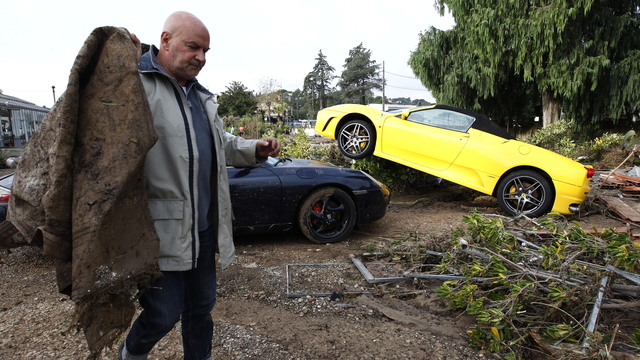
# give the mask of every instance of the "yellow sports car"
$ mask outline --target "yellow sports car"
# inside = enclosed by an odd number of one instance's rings
[[[321,135],[337,140],[340,149],[348,158],[359,159],[373,155],[395,162],[496,197],[501,208],[510,215],[525,214],[529,216],[540,216],[550,211],[568,214],[577,212],[590,190],[589,179],[593,176],[594,170],[554,152],[519,141],[485,116],[463,109],[440,105],[404,110],[400,112],[385,112],[364,105],[345,104],[323,109],[318,113],[315,130]]]

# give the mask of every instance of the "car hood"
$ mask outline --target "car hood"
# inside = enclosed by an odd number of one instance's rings
[[[268,164],[273,167],[280,168],[284,167],[293,168],[323,167],[324,168],[337,168],[337,166],[330,163],[313,160],[301,159],[277,158],[270,158]]]

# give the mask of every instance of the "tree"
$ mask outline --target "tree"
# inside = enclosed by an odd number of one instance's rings
[[[382,104],[382,101],[383,99],[381,95],[379,95],[370,99],[369,103],[372,104]],[[385,96],[384,99],[384,103],[387,104],[391,103],[390,99]]]
[[[376,60],[371,60],[371,51],[363,47],[362,43],[349,51],[349,57],[345,59],[344,69],[341,76],[338,86],[342,89],[346,100],[357,103],[364,104],[366,96],[372,96],[372,89],[382,90],[383,81],[380,77],[379,69],[382,65],[376,64]]]
[[[312,104],[316,98],[319,103],[319,109],[323,109],[325,102],[325,93],[331,90],[331,83],[337,77],[333,75],[335,69],[329,65],[321,50],[320,49],[318,56],[315,60],[317,61],[313,69],[305,78],[303,91],[311,96]]]
[[[257,97],[258,101],[258,109],[264,114],[266,114],[266,117],[270,122],[271,118],[271,113],[273,109],[279,102],[279,92],[282,88],[280,83],[274,79],[270,78],[263,78],[260,82],[259,89],[259,93]]]
[[[493,71],[470,47],[466,42],[462,27],[457,26],[450,30],[444,31],[433,28],[421,33],[418,47],[411,55],[409,63],[414,72],[425,87],[429,88],[438,103],[467,108],[485,114],[501,125],[508,128],[512,126],[527,127],[532,125],[535,115],[535,104],[540,104],[540,97],[536,95],[534,83],[528,83],[509,66],[505,57],[498,63],[493,65]],[[492,82],[487,80],[489,70],[493,75]]]
[[[233,81],[230,85],[226,87],[226,91],[222,92],[218,98],[218,102],[220,105],[218,111],[220,116],[224,116],[229,114],[241,117],[245,115],[254,113],[256,109],[257,101],[252,91],[248,90],[241,82]]]
[[[424,99],[413,99],[411,102],[412,105],[415,105],[419,107],[422,106],[426,106],[435,105],[432,103]]]
[[[306,118],[306,110],[302,110],[306,103],[307,103],[307,99],[303,96],[303,92],[299,89],[292,92],[289,100],[291,104],[292,108],[292,115],[295,119],[299,119]]]
[[[454,29],[441,33],[433,29],[423,35],[457,48],[449,48],[449,62],[454,58],[465,63],[467,69],[450,63],[438,76],[444,78],[440,92],[448,93],[447,85],[468,87],[467,95],[486,99],[497,96],[503,86],[525,86],[528,94],[541,93],[545,125],[559,119],[561,107],[567,115],[576,119],[578,126],[597,128],[606,116],[631,118],[640,108],[640,16],[638,0],[555,0],[510,1],[506,0],[436,0],[442,14],[447,6],[457,21]],[[411,56],[412,68],[424,83],[429,71],[420,73],[419,65],[426,63],[417,59],[424,55],[419,47]],[[463,70],[456,74],[453,69]]]
[[[291,102],[293,92],[283,89],[278,91],[279,100],[281,104],[273,109],[281,115],[280,121],[286,121],[292,114],[292,109],[289,103]]]

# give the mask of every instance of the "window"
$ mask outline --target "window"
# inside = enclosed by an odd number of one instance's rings
[[[475,118],[464,114],[453,111],[441,109],[427,109],[425,110],[411,112],[408,117],[407,120],[431,126],[462,132],[466,132],[471,126],[475,120]]]

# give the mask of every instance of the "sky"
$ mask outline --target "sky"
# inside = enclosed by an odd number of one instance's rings
[[[257,92],[261,82],[272,79],[289,91],[302,89],[305,76],[313,70],[320,49],[339,77],[350,50],[360,44],[371,51],[371,59],[384,66],[387,83],[385,93],[388,98],[405,97],[434,101],[432,95],[415,77],[407,63],[411,54],[417,47],[420,33],[432,26],[446,31],[455,25],[450,12],[441,17],[434,7],[435,0],[364,1],[358,0],[280,0],[264,1],[248,0],[214,1],[114,0],[102,2],[62,0],[51,1],[23,0],[0,0],[3,34],[0,38],[0,87],[5,95],[14,96],[41,106],[51,107],[54,103],[53,85],[56,99],[65,91],[70,69],[85,40],[95,28],[102,26],[123,27],[136,34],[143,43],[158,45],[164,21],[174,11],[188,11],[200,18],[209,29],[211,42],[206,65],[197,77],[199,82],[213,93],[222,93],[234,80]]]

